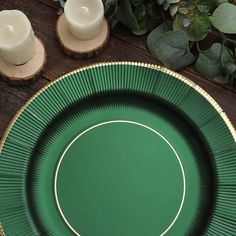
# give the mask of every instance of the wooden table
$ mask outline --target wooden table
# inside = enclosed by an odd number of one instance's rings
[[[72,59],[64,55],[63,51],[61,51],[56,40],[55,26],[57,18],[57,3],[52,0],[32,0],[28,1],[24,0],[9,0],[5,1],[1,0],[0,10],[9,9],[18,9],[26,13],[32,23],[35,33],[45,44],[47,52],[47,64],[44,72],[42,76],[29,85],[13,85],[0,78],[0,137],[2,136],[5,129],[17,111],[32,95],[45,85],[54,80],[63,74],[82,66],[98,62],[111,61],[136,61],[159,64],[159,63],[148,51],[146,47],[146,36],[137,37],[133,35],[123,26],[117,26],[112,32],[109,45],[100,55],[92,59],[86,59],[80,60],[76,59]],[[190,67],[180,72],[180,73],[191,79],[209,93],[219,104],[224,110],[232,122],[235,127],[236,125],[236,88],[220,85],[201,77]]]

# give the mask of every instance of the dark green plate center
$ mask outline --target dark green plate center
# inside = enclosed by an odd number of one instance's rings
[[[67,147],[62,155],[57,167],[55,182],[55,195],[58,208],[64,221],[76,235],[84,235],[88,236],[99,235],[163,235],[172,227],[181,211],[185,195],[185,176],[182,164],[177,153],[168,141],[157,131],[143,124],[130,121],[118,120],[116,121],[110,121],[101,123],[89,128],[78,135]]]

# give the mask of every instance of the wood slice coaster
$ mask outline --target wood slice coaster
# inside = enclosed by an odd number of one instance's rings
[[[39,38],[36,37],[35,41],[36,45],[36,50],[35,54],[32,59],[28,62],[22,65],[18,66],[6,63],[0,56],[0,75],[6,78],[16,82],[21,81],[26,81],[34,78],[38,76],[42,70],[46,62],[46,54],[44,46],[42,42]]]
[[[110,32],[108,23],[106,19],[104,17],[104,23],[103,28],[101,32],[96,38],[89,40],[80,40],[74,37],[70,32],[66,24],[67,24],[65,18],[64,14],[58,18],[58,19],[56,27],[56,31],[58,40],[61,47],[66,54],[73,57],[80,58],[86,58],[91,57],[98,54],[99,53],[107,46],[109,39],[109,32]]]

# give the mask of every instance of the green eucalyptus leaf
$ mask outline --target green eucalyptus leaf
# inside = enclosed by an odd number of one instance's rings
[[[135,17],[139,22],[141,20],[145,17],[146,13],[146,9],[145,5],[142,4],[140,5],[136,8],[135,7],[134,13]]]
[[[225,75],[229,75],[235,72],[236,68],[236,65],[232,63],[228,63],[224,65],[223,70],[223,71]]]
[[[151,18],[156,19],[161,17],[160,11],[160,7],[155,2],[151,2],[146,4],[146,8],[148,13]]]
[[[205,76],[213,79],[219,81],[219,80],[226,81],[226,77],[233,72],[232,64],[234,64],[233,60],[228,51],[226,47],[218,43],[214,43],[211,48],[206,50],[202,50],[199,55],[199,57],[195,65],[195,69],[200,73]]]
[[[131,3],[136,7],[140,7],[138,6],[143,5],[144,1],[145,0],[131,0]]]
[[[173,16],[177,13],[178,9],[179,8],[175,5],[171,5],[169,9],[171,17],[172,16]]]
[[[197,9],[202,13],[206,13],[206,14],[210,12],[211,10],[211,8],[207,5],[205,5],[201,4],[197,6]]]
[[[178,70],[183,68],[191,64],[195,61],[195,57],[193,56],[189,50],[189,44],[188,37],[185,32],[170,31],[165,33],[152,45],[153,54],[166,66],[174,70]]]
[[[227,0],[212,0],[210,1],[214,1],[216,6],[219,6],[221,4],[230,2]],[[208,0],[208,1],[209,1],[210,0]]]
[[[117,16],[118,4],[118,0],[103,0],[104,7],[106,16],[108,18],[110,22],[111,27],[113,28],[118,22]]]
[[[136,19],[132,9],[131,1],[129,0],[120,0],[119,2],[117,14],[117,17],[120,22],[127,26],[133,31],[139,31],[139,27],[137,19]]]
[[[178,9],[178,12],[181,14],[185,15],[189,13],[189,10],[187,8],[183,7],[182,7]]]
[[[103,2],[105,13],[110,9],[110,7],[114,6],[118,1],[119,0],[103,0]]]
[[[154,30],[157,26],[158,25],[160,24],[160,20],[158,19],[154,19],[150,17],[148,19],[147,26],[148,28],[148,32],[150,32]]]
[[[202,40],[212,29],[211,21],[207,15],[199,15],[195,17],[190,30],[191,34],[194,35],[195,40],[198,41]]]
[[[133,10],[132,5],[130,0],[120,0],[119,2],[117,14],[117,18],[120,22],[129,27],[134,34],[138,35],[142,35],[150,31],[153,27],[154,21],[150,21],[150,17],[147,13],[146,7],[143,5],[138,5],[138,8]]]
[[[170,3],[166,1],[163,3],[163,8],[166,12],[170,6]]]
[[[148,36],[147,40],[147,44],[149,49],[152,54],[155,54],[155,45],[156,43],[163,34],[172,30],[172,28],[170,24],[163,23],[163,24],[159,26],[151,32]]]
[[[157,2],[160,6],[161,5],[163,4],[165,0],[157,0]]]
[[[159,25],[163,22],[160,11],[160,9],[157,4],[152,7],[152,10],[150,10],[151,5],[147,4],[146,7],[148,17],[147,28],[148,26],[148,31],[150,32],[152,31]],[[153,11],[155,11],[154,15],[153,12]]]
[[[226,75],[228,76],[219,76],[212,78],[213,80],[217,82],[222,84],[226,84],[229,83],[230,79],[230,76]]]
[[[205,38],[208,33],[212,30],[212,27],[211,22],[208,16],[209,15],[196,13],[194,17],[194,19],[188,19],[186,15],[178,14],[177,15],[173,23],[173,27],[175,31],[184,31],[188,36],[190,41],[199,41]],[[192,23],[187,25],[184,24],[186,20],[187,19]]]
[[[219,5],[223,3],[227,3],[229,1],[227,0],[202,0],[199,2],[201,3],[197,5],[198,10],[203,13],[212,13]]]
[[[146,15],[143,19],[138,22],[138,30],[133,30],[133,34],[138,35],[142,35],[148,32],[149,32],[149,17]]]
[[[169,3],[172,4],[180,2],[180,0],[165,0]]]
[[[220,5],[219,6],[213,13],[212,18],[212,22],[215,28],[224,33],[231,34],[236,34],[236,6],[232,4],[228,3],[224,3]]]

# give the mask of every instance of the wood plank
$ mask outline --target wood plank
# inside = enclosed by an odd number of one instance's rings
[[[16,95],[6,90],[1,89],[0,96],[0,114],[3,114],[7,116],[12,117],[15,115],[16,111],[22,107],[24,103],[24,100],[18,97],[16,97]]]
[[[12,117],[2,113],[0,113],[0,140],[1,142],[1,138],[2,138],[5,131],[7,127],[7,126],[10,122],[12,118]]]
[[[50,7],[54,9],[58,9],[60,6],[59,1],[57,0],[52,0],[48,1],[42,0],[35,0],[39,3],[37,4],[42,4],[46,6]]]
[[[41,88],[49,82],[43,78],[38,78],[31,83],[22,85],[16,85],[8,82],[8,81],[0,79],[0,91],[4,91],[5,90],[12,94],[13,94],[20,99],[25,100],[31,97],[36,92]]]

